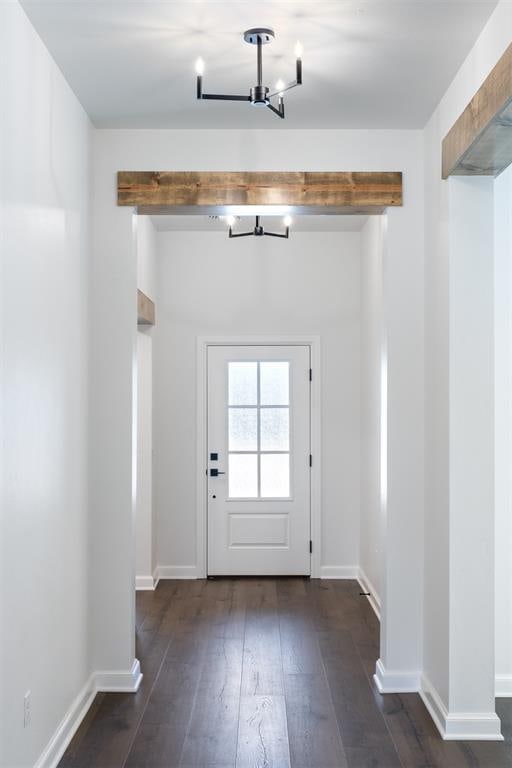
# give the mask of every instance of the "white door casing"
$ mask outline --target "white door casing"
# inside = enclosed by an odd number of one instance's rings
[[[311,571],[310,540],[311,536],[310,429],[310,346],[302,346],[220,346],[207,347],[207,389],[208,431],[207,446],[208,468],[208,575],[309,575]]]

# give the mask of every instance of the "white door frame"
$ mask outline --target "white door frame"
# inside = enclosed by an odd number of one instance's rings
[[[309,346],[311,350],[311,364],[312,372],[310,412],[312,465],[310,479],[311,502],[310,506],[311,522],[311,537],[313,544],[311,560],[311,577],[320,579],[322,540],[321,458],[321,358],[320,337],[316,335],[272,335],[250,336],[197,336],[197,408],[196,415],[197,453],[196,474],[197,478],[196,501],[196,531],[197,547],[196,564],[197,578],[207,578],[207,535],[208,487],[207,468],[208,464],[207,445],[207,354],[209,346]]]

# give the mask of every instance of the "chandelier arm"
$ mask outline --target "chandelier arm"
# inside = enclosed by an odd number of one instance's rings
[[[233,233],[231,227],[229,230],[229,238],[237,238],[242,237],[253,236],[255,232],[251,232]]]
[[[288,239],[289,237],[289,228],[287,228],[285,233],[277,233],[269,232],[265,231],[263,235],[268,236],[279,238]]]
[[[269,102],[267,105],[268,108],[279,117],[283,119],[284,119],[285,115],[284,114],[284,105],[281,100],[280,105],[280,110],[275,107]]]
[[[217,94],[208,94],[202,93],[199,98],[209,100],[219,100],[242,101],[250,101],[250,96],[242,95]]]
[[[283,87],[278,90],[274,90],[269,93],[268,98],[272,98],[276,96],[281,93],[283,93],[296,87],[300,85],[302,85],[302,83],[296,80],[287,84]]]

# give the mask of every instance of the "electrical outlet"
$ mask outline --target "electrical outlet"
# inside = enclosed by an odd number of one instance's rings
[[[29,689],[24,696],[24,728],[26,728],[30,725],[31,719],[31,692]]]

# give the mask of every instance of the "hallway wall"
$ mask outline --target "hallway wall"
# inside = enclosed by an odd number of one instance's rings
[[[322,376],[322,541],[312,545],[320,548],[324,576],[356,576],[359,559],[359,489],[360,422],[359,415],[360,372],[359,350],[360,332],[360,232],[292,232],[289,241],[251,238],[229,241],[225,232],[167,232],[158,234],[158,322],[155,328],[154,362],[155,366],[155,502],[158,518],[158,564],[172,574],[182,567],[189,577],[196,575],[196,360],[196,340],[197,336],[238,335],[317,335],[321,336]]]
[[[2,472],[0,578],[0,657],[3,663],[0,690],[0,765],[17,768],[33,766],[41,755],[45,765],[55,758],[54,746],[48,743],[68,711],[78,713],[89,698],[92,667],[88,644],[91,633],[89,608],[88,401],[89,354],[88,350],[90,226],[89,215],[91,124],[17,2],[1,2],[0,7],[1,90],[0,147],[1,195],[1,332]],[[30,723],[24,727],[24,696],[30,690]]]
[[[153,327],[140,325],[137,334],[137,481],[135,523],[135,568],[137,589],[153,588],[153,575],[156,564],[156,547],[155,543],[156,529],[153,519],[153,429]],[[137,287],[154,302],[156,297],[156,234],[150,217],[140,215],[137,219]]]
[[[496,694],[512,696],[512,165],[494,181],[495,229],[495,445],[495,607]]]
[[[369,217],[361,233],[361,466],[361,527],[359,560],[372,604],[380,614],[380,609],[384,559],[386,500],[386,435],[385,431],[386,415],[386,397],[385,382],[386,372],[383,291],[383,262],[387,221],[385,216]]]

